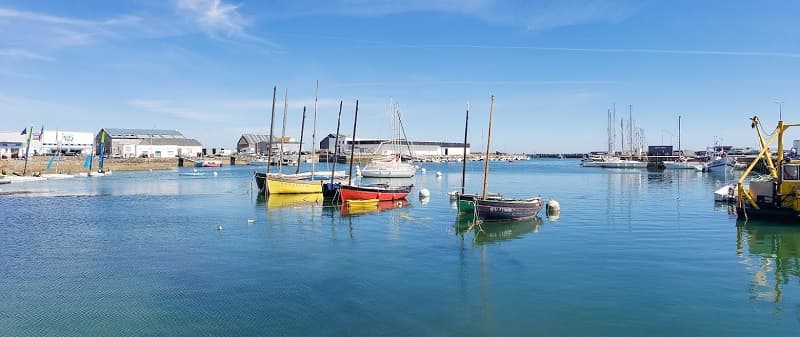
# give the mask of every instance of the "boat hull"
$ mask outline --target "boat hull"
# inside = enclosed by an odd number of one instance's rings
[[[705,164],[704,170],[710,172],[718,172],[729,171],[734,169],[736,162],[734,158],[728,157],[716,159],[709,163]]]
[[[322,186],[322,192],[325,199],[337,199],[339,191],[340,183],[324,183]]]
[[[415,175],[415,170],[402,170],[380,169],[368,169],[366,168],[361,170],[361,176],[368,178],[409,178]]]
[[[291,179],[276,177],[267,177],[266,180],[269,194],[299,194],[318,193],[322,193],[322,183],[319,181],[305,180]]]
[[[702,164],[698,163],[686,162],[664,161],[666,162],[663,162],[665,170],[666,169],[684,169],[701,170],[702,168]]]
[[[402,162],[396,161],[384,162],[375,162],[368,164],[362,169],[360,170],[362,177],[373,178],[409,178],[415,176],[416,168],[412,165]]]
[[[477,197],[475,194],[468,194],[460,195],[459,193],[457,204],[458,211],[462,213],[474,213],[474,202]]]
[[[222,166],[221,163],[213,161],[202,161],[194,164],[195,167],[220,167]]]
[[[540,198],[533,198],[529,199],[500,199],[496,200],[488,199],[484,200],[478,199],[474,200],[475,216],[480,220],[487,221],[514,220],[529,219],[537,216],[542,207],[542,202]]]
[[[360,200],[377,199],[380,201],[388,201],[404,199],[410,192],[411,188],[410,186],[398,187],[390,187],[386,188],[378,187],[369,187],[349,186],[343,185],[339,187],[339,194],[342,201],[353,200]]]
[[[647,162],[635,161],[623,160],[618,161],[613,161],[601,162],[600,167],[607,168],[647,168]]]

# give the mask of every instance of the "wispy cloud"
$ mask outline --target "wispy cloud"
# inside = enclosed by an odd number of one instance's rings
[[[128,104],[136,108],[151,112],[166,114],[185,119],[204,122],[219,122],[223,120],[222,116],[223,112],[214,113],[195,109],[177,105],[173,102],[157,100],[148,100],[136,99],[128,102]]]
[[[46,50],[51,52],[56,49],[68,47],[87,45],[103,38],[108,38],[120,35],[121,31],[134,31],[141,27],[143,18],[133,15],[124,15],[115,17],[98,19],[88,19],[54,15],[43,13],[7,8],[0,8],[0,23],[6,29],[15,31],[15,34],[0,35],[0,43],[14,46],[29,51],[28,59],[37,60],[54,60],[50,57],[35,57],[38,53],[29,50]]]
[[[218,0],[177,0],[176,6],[180,14],[199,26],[204,32],[213,37],[240,38],[248,40],[261,40],[249,34],[246,29],[250,24],[250,20],[240,13],[240,5],[235,5]]]
[[[18,10],[6,8],[0,8],[0,18],[5,18],[23,20],[36,21],[40,22],[61,24],[76,25],[90,25],[99,24],[96,21],[86,20],[50,15],[27,11]]]
[[[382,41],[323,36],[322,38],[337,40],[344,40],[356,42],[362,44],[368,44],[390,48],[436,49],[473,49],[508,50],[557,52],[600,53],[641,54],[660,54],[693,55],[732,56],[765,57],[800,58],[800,53],[792,52],[771,51],[733,50],[704,50],[682,49],[657,49],[635,48],[592,48],[570,47],[556,47],[521,45],[498,45],[476,44],[419,44],[395,43],[388,41]]]
[[[54,60],[53,58],[46,56],[41,55],[27,50],[21,49],[0,49],[0,56],[23,59],[37,60],[42,61],[50,61]]]
[[[517,0],[442,0],[438,1],[422,0],[327,0],[323,1],[288,1],[281,4],[279,10],[271,16],[282,17],[337,15],[356,16],[379,16],[408,13],[431,12],[449,13],[478,19],[489,23],[524,27],[530,30],[543,30],[588,23],[614,23],[619,22],[634,14],[638,10],[638,6],[627,0],[545,0],[539,1]]]

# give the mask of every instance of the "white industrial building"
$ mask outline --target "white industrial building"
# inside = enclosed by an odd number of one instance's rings
[[[4,131],[0,133],[0,158],[24,157],[25,153],[25,149],[27,141],[27,135],[20,135],[21,131]],[[37,135],[32,137],[29,153],[34,154],[38,152],[37,147],[38,149],[40,143]]]
[[[40,144],[37,150],[37,154],[50,154],[59,152],[66,154],[88,154],[92,152],[94,141],[94,134],[90,132],[64,131],[55,131],[45,130],[42,134]]]
[[[108,128],[103,128],[95,137],[95,142],[100,145],[101,139],[101,135],[105,132],[105,137],[104,154],[112,156],[119,156],[124,158],[141,157],[164,158],[176,157],[180,156],[185,157],[195,157],[201,155],[202,151],[202,144],[198,141],[191,138],[187,138],[181,133],[175,130],[130,129]],[[96,150],[99,152],[99,145]]]
[[[354,143],[351,137],[344,135],[339,135],[339,150],[341,154],[348,155],[352,144],[355,143],[354,152],[358,154],[391,154],[399,152],[403,155],[407,156],[412,152],[414,156],[431,156],[454,155],[463,155],[464,147],[467,147],[467,154],[470,154],[469,144],[448,142],[428,141],[415,141],[397,140],[393,142],[387,139],[356,139]],[[320,149],[329,153],[335,153],[336,134],[330,134],[320,142]]]

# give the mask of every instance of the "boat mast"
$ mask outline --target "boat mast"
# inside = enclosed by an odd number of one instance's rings
[[[620,119],[620,131],[621,147],[620,156],[621,158],[624,154],[624,148],[625,150],[624,141],[625,139],[624,134],[624,119],[622,116]]]
[[[274,122],[274,116],[276,100],[276,92],[277,88],[275,85],[273,88],[273,96],[271,113],[270,130],[268,137],[269,137],[268,141],[267,158],[267,168],[266,173],[269,174],[271,170],[270,165],[271,167],[271,154],[273,134],[274,128],[273,130]]]
[[[484,173],[483,182],[482,195],[481,199],[486,201],[487,193],[488,180],[489,162],[489,155],[491,139],[492,122],[494,106],[494,97],[492,94],[490,105],[489,124],[487,136],[487,141],[485,153],[484,166]]]
[[[468,134],[468,130],[469,108],[469,102],[467,102],[465,123],[463,151],[462,169],[461,186],[461,195],[464,195],[465,191],[465,174],[467,155],[467,146],[466,148]]]
[[[284,145],[286,125],[286,120],[288,108],[288,89],[289,88],[285,89],[284,108],[283,118],[282,131],[282,135],[280,141],[279,152],[279,173],[282,174],[282,168],[284,149]]]
[[[632,106],[633,105],[629,104],[629,121],[628,125],[629,133],[629,144],[631,158],[633,155],[633,129],[632,110]]]
[[[612,142],[612,151],[614,151],[614,147],[616,146],[616,133],[615,129],[616,123],[616,114],[615,103],[612,103],[612,118],[611,122]],[[614,156],[614,153],[609,154]]]
[[[311,165],[311,180],[314,180],[316,149],[316,142],[317,120],[317,112],[318,100],[319,86],[319,82],[317,79],[316,84],[315,96],[314,109],[314,115],[312,137],[312,149],[311,156],[312,154]]]
[[[353,165],[354,151],[356,135],[357,118],[358,110],[358,100],[356,100],[356,105],[355,109],[354,122],[352,138],[351,143],[351,147],[349,164],[348,185],[352,185],[352,177]]]
[[[299,147],[298,152],[298,159],[295,174],[299,174],[300,170],[300,166],[302,154],[302,150],[304,131],[304,127],[306,116],[306,105],[305,107],[304,105],[303,110],[301,125],[301,134]]]
[[[337,122],[336,135],[335,139],[333,163],[331,171],[331,184],[334,184],[335,168],[338,158],[339,145],[338,140],[339,137],[341,117],[343,102],[344,101],[340,100],[339,112],[338,113]]]
[[[607,109],[607,125],[608,123],[607,130],[607,135],[608,155],[612,155],[612,127],[613,123],[611,119],[611,113],[610,109]]]
[[[681,117],[679,114],[678,119],[678,150],[682,155],[681,146]]]

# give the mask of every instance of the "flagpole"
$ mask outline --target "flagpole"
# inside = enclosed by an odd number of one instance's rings
[[[27,136],[26,146],[25,157],[25,161],[23,171],[23,176],[25,176],[27,172],[27,167],[29,155],[30,141],[31,141],[32,129],[33,127],[31,126]]]

